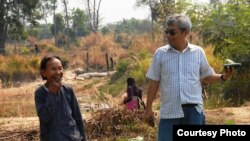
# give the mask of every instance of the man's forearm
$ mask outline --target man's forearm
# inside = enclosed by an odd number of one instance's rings
[[[221,79],[221,75],[223,74],[214,74],[214,75],[206,77],[207,78],[202,79],[203,82],[210,83],[220,82],[224,80]]]
[[[152,110],[152,104],[154,99],[155,99],[159,86],[159,81],[157,81],[151,80],[148,88],[147,95],[146,109],[150,110],[148,109]]]

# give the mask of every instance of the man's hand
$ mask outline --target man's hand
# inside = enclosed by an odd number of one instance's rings
[[[226,79],[227,79],[233,75],[234,75],[235,71],[234,67],[228,67],[224,69],[224,71],[223,78]]]
[[[154,112],[153,114],[152,110],[146,110],[143,116],[144,120],[149,126],[154,127],[155,125],[154,119],[155,121],[154,116]]]

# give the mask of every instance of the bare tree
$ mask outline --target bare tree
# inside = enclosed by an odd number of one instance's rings
[[[136,6],[139,7],[144,5],[148,5],[150,9],[151,17],[151,37],[153,41],[154,39],[154,28],[153,30],[154,26],[154,22],[156,14],[155,13],[156,9],[155,8],[158,2],[157,0],[137,0],[136,2]]]
[[[55,38],[54,36],[55,40],[55,46],[58,46],[57,41],[57,35],[56,32],[57,34],[56,30],[57,31],[56,27],[57,29],[56,24],[56,15],[55,10],[56,12],[56,6],[57,0],[53,0],[53,16],[54,30],[54,34]]]
[[[40,1],[39,1],[38,5],[40,9],[41,13],[41,16],[44,21],[45,21],[45,22],[47,26],[47,19],[48,17],[54,9],[54,1],[56,0],[42,0]]]
[[[86,10],[88,15],[89,21],[89,25],[90,27],[92,32],[96,32],[98,31],[99,21],[100,17],[99,16],[101,1],[102,0],[97,1],[99,0],[87,0],[86,3],[87,10]],[[92,2],[94,3],[91,3]]]
[[[151,28],[152,40],[154,40],[154,24],[155,22],[159,23],[163,23],[166,16],[174,13],[175,1],[176,0],[136,0],[136,5],[137,7],[144,6],[149,6],[151,14]]]
[[[69,29],[70,31],[69,26],[69,21],[68,10],[67,5],[68,7],[68,1],[66,0],[61,1],[63,2],[65,10],[65,18],[67,29],[66,28],[67,32],[67,48],[71,47],[70,46],[70,36],[69,33],[70,35],[69,31],[70,33]]]

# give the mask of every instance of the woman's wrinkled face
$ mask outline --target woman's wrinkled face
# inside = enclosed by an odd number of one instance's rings
[[[61,61],[56,58],[53,58],[53,59],[47,62],[46,65],[46,69],[44,70],[42,70],[42,74],[45,78],[46,76],[47,82],[48,83],[49,83],[61,80],[63,76],[63,67]]]

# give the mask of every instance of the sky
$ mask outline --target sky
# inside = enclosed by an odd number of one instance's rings
[[[150,18],[150,10],[148,6],[140,7],[135,7],[135,4],[136,0],[103,0],[101,1],[100,12],[100,16],[101,20],[100,24],[103,25],[105,25],[109,23],[115,23],[124,19],[131,19],[132,17],[138,19],[146,19]],[[69,8],[70,10],[74,8],[79,8],[82,10],[87,10],[83,7],[85,6],[84,1],[87,1],[85,0],[68,0],[69,4]],[[58,7],[58,12],[62,12],[63,10],[62,5],[61,3]],[[202,2],[208,2],[211,0],[195,0],[193,1]],[[96,0],[98,1],[100,0]]]
[[[114,23],[120,21],[124,19],[130,19],[133,17],[137,19],[145,19],[150,17],[150,12],[149,7],[145,6],[143,7],[139,7],[135,8],[135,1],[137,0],[102,0],[101,3],[100,10],[101,24],[105,25],[108,23]],[[82,2],[86,0],[69,0],[69,7],[70,9],[79,7],[81,10],[85,10],[84,6],[84,2]]]

